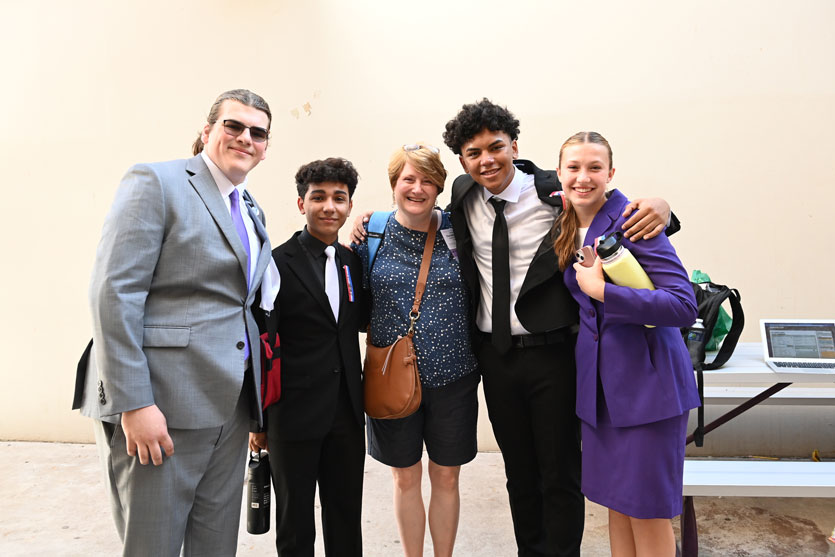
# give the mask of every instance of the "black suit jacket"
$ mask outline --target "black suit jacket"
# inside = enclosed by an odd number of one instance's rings
[[[514,309],[522,325],[531,333],[541,333],[578,323],[578,309],[576,303],[565,286],[553,246],[555,232],[553,228],[543,238],[526,274]],[[473,244],[464,211],[464,199],[478,189],[478,184],[466,173],[456,178],[453,184],[452,199],[449,208],[459,256],[461,271],[473,295],[473,324],[480,299],[480,286],[477,267],[473,257]],[[513,164],[521,171],[533,175],[538,196],[543,203],[556,207],[562,207],[561,199],[551,193],[563,190],[554,170],[541,170],[528,160],[516,159]],[[673,214],[671,224],[666,231],[669,236],[680,228],[677,218]]]
[[[281,399],[268,409],[269,436],[284,441],[298,441],[323,437],[332,427],[343,376],[353,408],[353,416],[359,426],[364,425],[361,364],[358,331],[365,328],[368,320],[368,300],[362,290],[362,266],[358,256],[339,245],[338,250],[341,292],[339,320],[335,320],[326,295],[298,238],[300,232],[296,232],[288,241],[275,249],[273,255],[281,277],[281,286],[275,305],[276,309],[266,318],[277,320],[277,330],[281,343],[281,370],[282,390]],[[350,303],[343,265],[348,265],[353,283],[354,301]]]

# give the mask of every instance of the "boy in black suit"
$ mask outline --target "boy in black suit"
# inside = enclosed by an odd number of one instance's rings
[[[280,556],[312,556],[315,536],[314,498],[318,482],[325,550],[328,555],[362,555],[361,510],[364,463],[364,426],[360,352],[357,332],[367,324],[367,302],[361,291],[362,273],[359,257],[337,243],[338,233],[350,212],[358,175],[351,162],[340,158],[329,158],[302,166],[296,174],[299,210],[306,218],[307,226],[272,252],[281,276],[281,287],[270,319],[277,319],[277,329],[281,342],[282,395],[280,400],[268,408],[265,420],[267,433],[252,434],[250,446],[271,448],[270,462],[276,495],[277,551]]]

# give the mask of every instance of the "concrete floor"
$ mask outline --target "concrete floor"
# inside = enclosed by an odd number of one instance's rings
[[[84,556],[119,555],[120,545],[110,515],[94,445],[45,443],[1,442],[0,447],[0,556]],[[828,499],[700,498],[696,502],[702,556],[835,556],[835,546],[825,541],[835,524],[835,503]],[[456,556],[515,556],[515,547],[505,489],[501,456],[496,453],[480,453],[474,462],[463,467],[461,477],[462,504]],[[392,513],[390,473],[387,468],[368,457],[366,464],[364,503],[364,549],[367,556],[396,556],[401,554],[396,526]],[[582,555],[595,557],[609,555],[605,509],[588,502]],[[273,532],[258,537],[247,534],[242,516],[238,555],[274,555]],[[426,554],[431,555],[431,541],[427,535]],[[319,539],[316,554],[324,555]]]

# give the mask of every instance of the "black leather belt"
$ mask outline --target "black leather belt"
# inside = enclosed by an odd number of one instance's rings
[[[541,333],[535,333],[520,335],[511,335],[511,346],[514,348],[523,348],[541,346],[564,342],[577,333],[578,329],[577,325],[570,326]],[[484,341],[490,343],[492,334],[478,331]]]

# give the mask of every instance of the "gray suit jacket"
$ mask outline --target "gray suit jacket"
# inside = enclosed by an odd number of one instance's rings
[[[206,164],[199,155],[189,159],[133,166],[123,179],[104,225],[89,292],[93,316],[93,356],[86,370],[86,380],[81,406],[82,414],[116,424],[122,412],[156,403],[172,428],[193,429],[219,426],[232,416],[241,391],[246,366],[243,347],[245,335],[249,337],[254,375],[252,399],[260,404],[259,333],[250,308],[272,253],[264,225],[263,213],[250,196],[244,196],[262,244],[249,292],[246,286],[246,254],[228,210]]]

